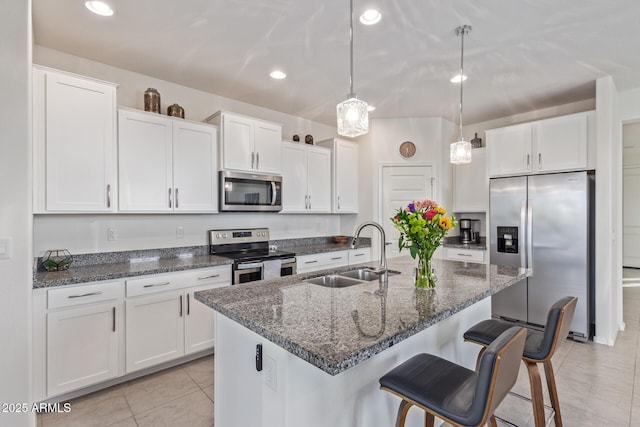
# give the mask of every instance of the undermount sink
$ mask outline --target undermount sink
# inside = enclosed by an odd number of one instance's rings
[[[359,268],[357,269],[351,270],[339,273],[340,277],[341,276],[352,278],[364,281],[370,281],[379,279],[380,275],[368,269],[364,268]],[[400,274],[400,272],[392,270],[387,270],[388,275],[393,275]]]
[[[317,285],[326,287],[339,288],[343,288],[363,283],[361,281],[350,278],[337,275],[327,275],[311,279],[307,279],[304,281]]]

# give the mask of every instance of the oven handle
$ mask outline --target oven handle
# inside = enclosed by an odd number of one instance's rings
[[[296,262],[296,258],[289,258],[287,259],[282,259],[281,264],[282,265],[295,264]]]
[[[239,264],[236,266],[236,270],[244,270],[257,268],[261,268],[263,267],[263,263],[261,262],[257,262],[255,263],[247,263]]]
[[[276,183],[273,181],[271,181],[272,195],[272,200],[271,204],[272,206],[276,204],[276,198],[277,194],[276,187]]]

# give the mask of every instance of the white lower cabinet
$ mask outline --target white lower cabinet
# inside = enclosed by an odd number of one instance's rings
[[[341,267],[371,261],[371,247],[355,249],[321,253],[309,255],[297,256],[297,273],[307,273],[334,267]]]
[[[149,367],[193,353],[213,347],[213,310],[194,299],[194,292],[231,285],[231,271],[229,266],[208,269],[178,273],[171,273],[127,280],[126,285],[127,289],[126,310],[127,321],[126,334],[126,373],[132,372]],[[197,283],[203,283],[197,286],[189,286]]]
[[[485,263],[485,251],[483,250],[470,249],[452,248],[446,248],[446,256],[448,260],[463,261],[477,263]]]
[[[101,284],[70,287],[48,291],[48,302],[49,310],[46,315],[46,394],[50,396],[57,395],[114,378],[119,376],[119,354],[123,349],[121,343],[124,329],[123,294],[123,282],[110,282]]]

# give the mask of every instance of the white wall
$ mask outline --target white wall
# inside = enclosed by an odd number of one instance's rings
[[[217,228],[250,227],[269,227],[273,239],[320,236],[338,234],[350,234],[355,229],[348,220],[355,215],[314,215],[225,213],[216,215],[38,215],[34,216],[34,254],[39,257],[46,249],[63,248],[68,249],[73,253],[85,253],[167,247],[175,247],[207,244],[206,230]],[[187,119],[200,121],[219,110],[227,110],[283,124],[283,137],[290,140],[294,133],[303,136],[310,133],[316,141],[335,137],[337,133],[334,127],[205,92],[40,46],[34,46],[34,63],[103,80],[118,83],[118,104],[126,107],[143,109],[143,93],[149,87],[155,87],[161,95],[163,112],[169,104],[178,103],[184,108]],[[107,241],[107,230],[110,226],[118,229],[118,241]],[[185,239],[176,239],[176,226],[184,227]],[[341,228],[341,218],[350,224]],[[366,192],[360,199],[365,201],[369,199]]]
[[[30,130],[31,101],[31,0],[7,0],[2,3],[3,7],[0,16],[0,39],[2,43],[0,50],[0,90],[3,100],[0,104],[0,116],[2,120],[0,127],[0,180],[3,184],[0,189],[0,238],[10,238],[12,243],[12,254],[10,259],[0,259],[0,341],[2,345],[0,352],[0,403],[30,403],[31,395],[31,279],[32,240],[31,221],[31,138]],[[10,413],[0,412],[0,425],[16,427],[35,425],[35,414],[30,411],[23,413]]]

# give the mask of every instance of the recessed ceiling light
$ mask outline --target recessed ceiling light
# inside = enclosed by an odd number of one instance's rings
[[[112,8],[107,4],[101,1],[95,0],[85,1],[85,6],[92,12],[99,15],[104,16],[112,16],[114,12]]]
[[[368,105],[367,107],[367,111],[370,112],[374,111],[376,108],[372,105]]]
[[[458,74],[454,76],[450,79],[451,84],[452,83],[461,83],[459,82],[464,81],[468,78],[467,77],[466,75],[462,75],[462,79],[460,74]]]
[[[275,70],[271,72],[270,75],[273,79],[278,79],[278,80],[286,78],[286,73],[282,72],[284,71],[277,70]]]
[[[374,9],[368,9],[359,18],[361,23],[365,25],[373,25],[377,23],[381,20],[381,14],[378,10]]]

